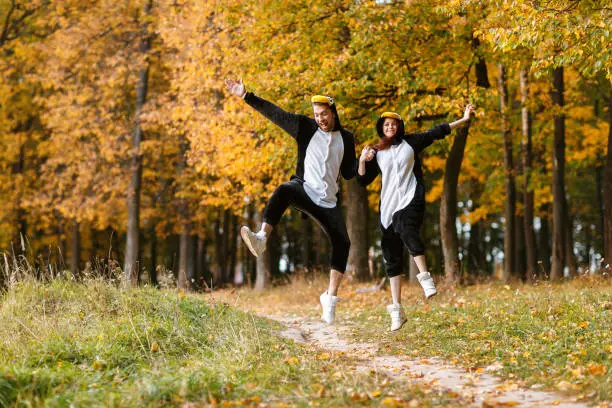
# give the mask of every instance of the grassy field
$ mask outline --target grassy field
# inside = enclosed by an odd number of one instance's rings
[[[590,401],[609,402],[612,398],[612,281],[585,277],[569,283],[559,284],[540,283],[533,286],[520,284],[510,285],[495,283],[477,285],[461,288],[440,288],[440,294],[429,301],[424,302],[420,286],[406,286],[402,298],[408,321],[401,331],[393,333],[388,332],[389,318],[384,307],[390,302],[389,290],[373,293],[356,293],[357,285],[345,285],[339,294],[342,299],[338,306],[338,322],[351,327],[348,334],[357,341],[381,344],[380,353],[421,357],[439,356],[454,364],[476,372],[493,372],[505,379],[508,387],[522,386],[562,392]],[[277,313],[282,310],[315,317],[318,313],[317,296],[327,284],[322,279],[311,282],[299,282],[290,287],[277,288],[262,294],[246,291],[224,295],[226,300],[262,313]]]
[[[350,406],[356,403],[378,406],[461,406],[456,396],[390,382],[384,376],[353,372],[350,359],[342,354],[335,355],[293,343],[276,335],[279,325],[238,310],[214,297],[145,288],[120,290],[108,283],[93,280],[85,284],[58,279],[46,284],[26,279],[0,294],[0,406],[46,406],[50,407],[85,406],[108,406],[112,407],[161,406]]]

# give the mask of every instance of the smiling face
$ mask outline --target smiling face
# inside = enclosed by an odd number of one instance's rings
[[[335,119],[334,114],[331,109],[329,105],[316,103],[313,106],[313,111],[315,120],[318,126],[324,131],[328,132],[334,129],[335,125]]]
[[[399,125],[399,121],[393,118],[385,118],[384,122],[383,123],[383,133],[385,138],[393,138],[397,133]]]

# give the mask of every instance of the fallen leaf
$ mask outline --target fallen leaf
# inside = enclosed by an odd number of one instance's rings
[[[607,371],[607,367],[601,364],[592,362],[590,363],[589,363],[587,368],[587,372],[592,375],[605,375]]]
[[[101,360],[97,359],[93,362],[93,364],[92,365],[94,369],[99,370],[100,370],[104,369],[105,365],[105,362]]]
[[[368,400],[368,398],[367,394],[363,393],[363,394],[356,392],[354,392],[350,397],[351,400],[356,402],[360,402]]]
[[[331,358],[331,354],[326,352],[318,354],[317,353],[316,358],[319,360],[330,360]]]
[[[381,406],[388,407],[399,407],[401,406],[401,402],[391,397],[385,397],[381,402]]]
[[[487,408],[506,407],[510,407],[520,405],[520,403],[515,401],[505,401],[489,400],[487,401],[483,401],[482,404],[482,408]]]
[[[244,385],[245,388],[249,390],[251,390],[255,389],[258,385],[258,383],[256,382],[254,383],[248,383]]]
[[[375,390],[375,391],[369,394],[370,399],[371,398],[375,398],[379,397],[382,393],[382,391],[380,390]]]
[[[321,398],[324,396],[325,392],[325,387],[321,384],[312,384],[311,387],[313,390],[316,398]]]
[[[289,357],[291,358],[287,358],[283,361],[286,363],[293,366],[299,364],[299,359],[295,357]]]

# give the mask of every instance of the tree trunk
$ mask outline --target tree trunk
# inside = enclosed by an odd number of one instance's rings
[[[482,53],[480,47],[480,40],[476,37],[472,37],[472,47],[478,56],[478,58],[475,66],[476,82],[476,86],[478,86],[486,89],[490,88],[490,83],[488,77],[488,72],[486,62],[482,56]]]
[[[208,270],[206,256],[206,239],[199,236],[197,238],[196,261],[196,273],[198,277],[197,284],[199,287],[204,288],[211,283],[207,281],[208,275]]]
[[[515,218],[515,262],[514,260],[515,268],[515,276],[523,281],[526,281],[526,250],[525,243],[524,220],[524,216],[518,213]],[[524,200],[523,194],[519,193],[518,195],[518,203]]]
[[[149,0],[144,7],[144,20],[142,29],[140,47],[140,52],[145,58],[144,66],[140,68],[137,88],[136,107],[134,118],[134,128],[132,136],[131,178],[127,194],[128,218],[126,248],[123,283],[125,285],[134,285],[137,277],[139,252],[139,238],[140,202],[142,171],[142,160],[141,156],[140,145],[142,138],[142,130],[140,124],[140,114],[147,97],[149,69],[149,59],[147,55],[149,51],[151,42],[151,37],[148,31],[148,18],[150,14],[152,6],[152,0]]]
[[[540,230],[538,236],[539,237],[537,246],[538,252],[538,258],[541,263],[541,268],[545,275],[549,275],[551,267],[551,248],[550,239],[551,235],[550,230],[550,219],[549,221],[550,204],[545,204],[542,209],[546,213],[540,219]],[[542,271],[538,270],[538,276],[542,275]]]
[[[17,195],[13,199],[17,207],[15,216],[16,218],[17,229],[13,241],[12,249],[15,255],[21,255],[26,253],[26,247],[25,243],[27,234],[27,223],[25,217],[25,213],[22,207],[22,200],[24,188],[21,182],[13,187],[15,187],[17,191]],[[25,143],[27,142],[22,141],[22,135],[30,129],[31,125],[31,120],[28,120],[26,125],[22,126],[19,126],[17,130],[22,130],[23,133],[18,133],[19,152],[17,160],[12,167],[12,175],[23,175],[25,164]]]
[[[576,257],[573,251],[573,220],[570,214],[566,212],[566,220],[565,224],[567,228],[565,236],[565,257],[569,272],[569,277],[574,278],[578,276],[577,263]],[[569,209],[566,203],[566,211],[570,210]]]
[[[188,279],[188,273],[189,237],[189,233],[186,226],[180,235],[179,254],[179,261],[178,284],[178,288],[187,291],[189,290]]]
[[[595,170],[597,208],[599,213],[598,221],[596,225],[596,241],[600,244],[595,246],[595,250],[600,252],[605,255],[605,246],[606,242],[604,222],[605,217],[604,198],[604,170],[603,159],[597,161],[603,164],[597,166]],[[612,141],[608,142],[612,144]],[[610,149],[609,145],[608,149]]]
[[[458,240],[456,227],[457,205],[457,191],[458,179],[463,157],[469,129],[469,124],[457,130],[453,145],[446,162],[443,186],[443,190],[440,207],[440,230],[444,260],[445,276],[447,281],[454,284],[459,277],[460,269],[458,255]]]
[[[505,220],[504,237],[504,266],[503,279],[506,283],[516,274],[515,255],[515,239],[514,235],[516,230],[515,223],[515,207],[516,195],[512,151],[512,142],[508,117],[508,98],[506,80],[506,72],[503,64],[498,64],[498,89],[500,97],[501,129],[504,142],[505,189],[506,195],[504,216]]]
[[[553,217],[552,262],[550,274],[551,281],[556,281],[561,279],[563,275],[565,256],[565,247],[567,228],[564,223],[566,218],[565,203],[564,169],[565,165],[565,115],[558,111],[564,108],[564,90],[563,67],[559,67],[554,70],[553,75],[553,88],[551,95],[555,111],[554,120],[553,172],[552,188],[553,196]]]
[[[150,283],[154,286],[158,286],[157,273],[157,238],[155,228],[153,225],[150,231],[150,260],[149,275],[149,279]]]
[[[603,230],[604,234],[604,265],[612,265],[612,88],[609,97],[609,107],[608,111],[609,125],[608,146],[606,166],[605,168],[604,199],[604,226]],[[611,267],[607,267],[608,271]]]
[[[230,275],[229,267],[230,261],[230,241],[229,232],[231,229],[231,215],[229,210],[224,210],[223,217],[223,226],[221,238],[222,243],[221,250],[222,253],[220,267],[221,271],[222,283],[228,283],[230,280],[229,274]]]
[[[57,244],[57,248],[59,253],[57,257],[57,267],[65,270],[65,262],[64,260],[67,254],[66,251],[65,225],[64,218],[57,211],[57,235],[58,235],[57,239],[58,243]]]
[[[586,273],[591,273],[591,260],[590,255],[592,247],[592,241],[591,224],[587,223],[583,226],[585,233],[585,250],[584,255],[582,261],[586,266]]]
[[[527,104],[529,99],[529,93],[528,72],[524,67],[520,72],[520,78],[522,113],[522,147],[523,181],[524,228],[525,240],[526,262],[526,278],[527,282],[533,282],[536,278],[538,273],[537,270],[535,234],[533,223],[534,215],[534,195],[533,190],[530,184],[532,168],[532,118]]]
[[[233,283],[235,279],[235,268],[237,260],[237,245],[238,217],[233,214],[230,214],[230,226],[227,232],[228,237],[229,241],[229,261],[228,282]]]
[[[348,235],[351,243],[347,266],[347,271],[352,272],[358,281],[365,281],[369,279],[368,258],[368,224],[367,220],[368,208],[367,189],[358,184],[355,178],[347,181],[345,191],[348,197],[344,200],[346,208],[346,218]]]
[[[514,253],[515,259],[514,263],[515,265],[515,276],[524,281],[526,280],[526,252],[525,243],[524,220],[524,215],[517,211],[515,218],[515,255]],[[524,202],[524,194],[515,184],[516,191],[517,203]],[[518,161],[516,168],[517,174],[520,178],[522,174],[522,162]]]
[[[180,234],[173,234],[166,240],[167,244],[166,249],[169,262],[169,267],[172,274],[178,278],[179,263],[180,253]]]
[[[484,253],[481,247],[482,240],[481,225],[481,220],[475,222],[471,225],[469,243],[468,241],[467,262],[468,273],[471,277],[476,278],[480,276],[485,268],[483,266]]]
[[[81,249],[80,228],[80,224],[75,218],[72,222],[71,241],[71,247],[70,268],[71,274],[73,278],[78,277],[80,270],[80,259]]]
[[[187,281],[187,286],[192,290],[198,290],[197,280],[198,282],[198,276],[196,270],[196,263],[197,235],[192,233],[189,237],[188,244],[188,248]]]
[[[214,236],[215,258],[215,267],[213,271],[213,282],[215,286],[219,286],[222,282],[223,278],[223,266],[225,262],[223,255],[223,243],[222,238],[221,222],[222,210],[219,209],[217,212],[217,216],[214,222]]]

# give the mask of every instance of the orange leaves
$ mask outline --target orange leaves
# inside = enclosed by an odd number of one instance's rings
[[[487,408],[508,407],[512,407],[520,405],[520,402],[514,401],[508,401],[488,400],[484,400],[482,404],[482,408]]]
[[[300,360],[296,357],[289,357],[284,360],[283,361],[287,364],[291,366],[297,366],[300,362]]]
[[[590,375],[601,376],[605,375],[608,371],[606,366],[603,365],[598,363],[590,362],[587,367],[587,371]]]
[[[330,360],[331,358],[331,354],[327,352],[322,353],[318,354],[317,353],[316,358],[319,360]]]
[[[578,324],[579,329],[580,328],[584,328],[588,327],[590,323],[587,321],[583,321]]]

